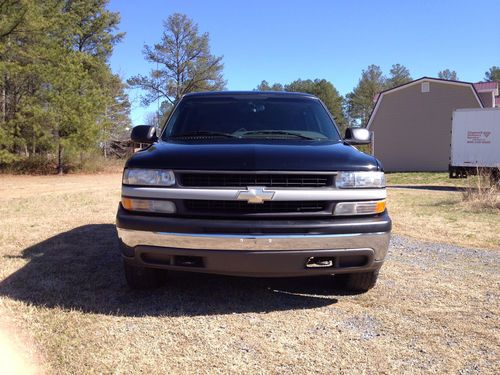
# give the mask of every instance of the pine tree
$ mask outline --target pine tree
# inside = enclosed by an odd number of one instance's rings
[[[149,76],[137,75],[127,80],[130,86],[142,89],[147,93],[142,97],[143,104],[148,105],[158,100],[166,100],[173,104],[177,102],[183,95],[190,92],[220,90],[224,88],[226,83],[223,78],[222,72],[223,68],[222,57],[213,56],[210,52],[208,33],[199,34],[198,25],[185,15],[176,13],[164,20],[164,31],[161,41],[153,46],[145,45],[143,52],[146,60],[155,65]]]
[[[332,83],[324,79],[306,80],[299,79],[284,86],[284,91],[301,92],[312,94],[320,98],[334,118],[338,126],[343,130],[346,126],[346,120],[343,111],[343,99]]]
[[[3,17],[0,20],[0,164],[33,154],[58,155],[58,171],[63,172],[65,150],[77,152],[96,147],[102,136],[110,133],[105,129],[115,120],[113,127],[126,126],[127,120],[117,121],[120,116],[115,110],[117,105],[123,107],[119,114],[128,117],[127,109],[130,105],[122,87],[118,84],[119,78],[112,74],[107,61],[115,44],[124,36],[115,32],[120,16],[106,9],[108,0],[47,0],[43,1],[29,0],[6,0],[0,2]]]
[[[452,80],[457,81],[458,79],[458,77],[456,71],[447,69],[438,72],[438,78],[446,80]]]
[[[412,78],[408,69],[404,66],[400,64],[394,64],[391,68],[389,77],[386,81],[386,90],[412,81]]]
[[[274,83],[273,85],[269,85],[269,83],[265,80],[263,80],[256,88],[255,90],[258,91],[283,91],[284,89],[283,85],[279,83]]]
[[[499,83],[500,86],[500,67],[496,66],[492,66],[485,74],[484,80],[490,82],[495,81]]]
[[[374,105],[374,99],[377,94],[383,90],[386,84],[386,80],[379,66],[374,65],[370,65],[367,69],[362,71],[362,75],[357,85],[352,92],[346,95],[346,109],[352,126],[366,126],[370,115]]]

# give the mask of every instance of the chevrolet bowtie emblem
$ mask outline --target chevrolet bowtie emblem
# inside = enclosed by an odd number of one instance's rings
[[[273,199],[275,192],[271,191],[265,190],[265,187],[248,187],[247,190],[238,191],[236,198],[238,200],[245,200],[251,204],[260,204]]]

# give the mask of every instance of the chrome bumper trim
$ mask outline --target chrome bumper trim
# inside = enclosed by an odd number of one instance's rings
[[[241,251],[275,251],[298,250],[316,250],[373,249],[375,256],[375,260],[383,260],[387,252],[390,236],[390,232],[372,233],[313,235],[257,235],[235,234],[198,234],[140,231],[117,228],[119,238],[128,247],[145,246],[152,246],[185,249],[220,250]]]
[[[314,201],[318,200],[333,201],[366,200],[372,200],[385,199],[387,195],[385,188],[369,189],[342,189],[326,188],[304,189],[280,188],[266,188],[275,193],[271,201]],[[245,189],[227,189],[215,188],[211,189],[201,188],[168,188],[144,187],[122,186],[122,195],[127,197],[167,199],[188,199],[211,200],[236,200],[239,192]]]

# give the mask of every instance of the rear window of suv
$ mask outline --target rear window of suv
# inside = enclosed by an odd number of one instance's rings
[[[163,140],[177,138],[201,136],[205,137],[252,138],[331,140],[338,141],[340,137],[336,126],[329,114],[319,100],[312,98],[296,97],[246,97],[200,97],[183,99],[176,108],[168,122],[162,136]]]

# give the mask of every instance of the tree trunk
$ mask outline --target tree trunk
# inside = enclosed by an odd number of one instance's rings
[[[6,107],[7,109],[6,102],[6,80],[5,78],[2,89],[1,102],[1,112],[2,110],[1,118],[1,122],[4,123],[6,122]]]
[[[63,175],[63,167],[64,147],[60,142],[58,145],[58,163],[57,170],[59,175]]]
[[[31,155],[33,155],[34,156],[36,152],[36,138],[35,134],[33,134],[32,141],[32,148]]]
[[[2,123],[5,124],[7,120],[7,86],[9,78],[7,70],[3,76],[2,97]],[[10,34],[7,38],[7,46],[10,47]],[[7,61],[9,61],[8,58]]]

